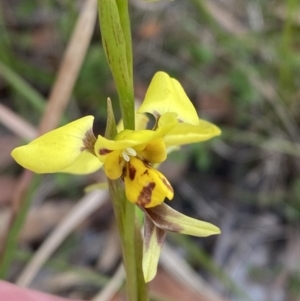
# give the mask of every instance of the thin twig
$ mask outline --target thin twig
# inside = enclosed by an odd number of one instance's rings
[[[223,7],[222,7],[219,2],[218,4],[210,0],[208,1],[203,1],[203,4],[209,12],[210,14],[220,26],[229,32],[235,35],[243,35],[249,32],[249,29],[235,18],[232,13],[231,13]]]
[[[60,121],[61,115],[64,111],[69,101],[75,82],[77,78],[92,36],[95,24],[97,13],[97,0],[86,0],[85,5],[78,19],[73,33],[64,55],[57,77],[55,84],[50,94],[48,103],[43,117],[40,124],[40,132],[43,133],[48,131],[56,127]]]
[[[71,211],[48,237],[36,252],[31,260],[25,268],[17,280],[17,284],[24,287],[29,286],[32,281],[45,262],[46,262],[53,253],[69,234],[93,212],[104,204],[107,199],[108,194],[107,191],[99,190],[94,190],[82,198],[74,207]]]
[[[224,301],[226,300],[213,291],[205,281],[191,269],[189,265],[179,256],[166,244],[163,249],[161,255],[161,265],[172,275],[179,281],[185,285],[196,293],[208,300],[213,301]]]
[[[93,298],[92,301],[108,301],[112,299],[112,298],[119,289],[124,281],[125,277],[125,271],[122,263],[120,265],[115,273],[111,279],[102,291]]]
[[[28,140],[32,140],[33,139],[37,136],[37,132],[35,128],[33,126],[18,115],[5,106],[1,104],[0,105],[0,122],[21,138]]]
[[[90,42],[96,19],[96,0],[87,0],[80,15],[79,15],[74,32],[67,48],[66,53],[62,61],[60,70],[51,92],[47,106],[39,126],[39,133],[41,134],[55,128],[58,124],[67,104],[70,99],[71,92],[73,89],[75,81],[78,76],[79,70]],[[12,202],[12,209],[11,218],[2,240],[2,248],[0,252],[0,258],[11,252],[11,250],[5,249],[7,240],[9,239],[10,234],[10,230],[16,219],[23,204],[24,199],[26,198],[33,175],[33,173],[27,170],[24,170],[20,177]],[[10,263],[2,263],[7,266]],[[4,270],[1,274],[5,274]]]
[[[249,78],[254,88],[258,90],[270,104],[274,109],[281,120],[287,131],[292,139],[296,142],[300,143],[299,131],[299,127],[292,114],[288,107],[284,103],[284,102],[280,97],[276,90],[269,82],[263,81],[258,77],[253,75],[249,75]]]

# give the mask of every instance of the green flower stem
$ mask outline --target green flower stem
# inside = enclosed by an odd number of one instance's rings
[[[124,186],[121,180],[108,180],[111,197],[119,233],[120,234],[123,258],[126,274],[127,298],[131,301],[148,301],[148,294],[142,271],[142,241],[140,228],[136,220],[135,212],[136,207],[127,200],[125,194]],[[105,135],[108,138],[113,139],[117,133],[115,121],[110,99],[108,99],[108,106],[107,123]]]
[[[142,262],[141,258],[142,254],[142,247],[140,231],[136,226],[135,221],[135,207],[126,198],[123,186],[120,180],[113,181],[109,180],[109,186],[113,204],[115,214],[120,235],[123,255],[123,259],[126,272],[126,277],[127,299],[130,301],[148,301],[148,295],[147,288],[145,284],[141,266]]]
[[[124,126],[124,128],[134,130],[135,126],[134,97],[132,67],[132,53],[130,25],[130,21],[128,11],[128,0],[98,0],[98,8],[102,43],[115,83],[118,92]],[[126,199],[124,187],[123,183],[119,180],[114,181],[108,180],[110,192],[121,240],[123,259],[126,272],[127,296],[128,300],[133,301],[144,301],[148,300],[148,294],[142,271],[142,242],[140,228],[136,225],[135,206]],[[116,136],[116,126],[110,101],[108,101],[108,118],[106,132],[106,137],[112,139]]]

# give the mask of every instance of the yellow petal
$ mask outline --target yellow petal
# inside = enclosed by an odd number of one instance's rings
[[[60,171],[70,166],[82,152],[86,147],[86,141],[90,142],[91,140],[93,122],[94,116],[86,116],[59,128],[49,132],[39,137],[31,142],[27,145],[19,147],[13,150],[11,154],[14,159],[22,166],[37,173],[51,173]]]
[[[179,121],[186,122],[196,125],[198,124],[198,115],[193,105],[186,94],[181,85],[176,79],[172,78],[164,72],[157,72],[154,76],[149,86],[144,100],[142,104],[138,110],[138,113],[145,113],[147,112],[152,114],[156,117],[160,116],[167,112],[172,112],[177,113]]]
[[[104,162],[106,156],[110,153],[115,150],[122,150],[130,147],[133,148],[140,145],[145,145],[150,142],[157,138],[165,136],[172,128],[174,128],[177,123],[176,122],[170,123],[160,127],[156,131],[148,130],[139,130],[141,131],[124,130],[117,135],[114,140],[110,140],[100,135],[99,135],[95,144],[95,153],[102,162]],[[140,150],[140,148],[137,149]]]
[[[70,166],[62,170],[61,171],[61,172],[75,174],[88,174],[92,173],[96,171],[102,167],[103,163],[99,161],[99,160],[96,156],[85,150],[80,154]]]
[[[107,177],[113,180],[118,178],[121,177],[123,168],[125,163],[123,158],[121,158],[121,151],[114,151],[109,154],[108,154],[106,158],[104,167],[105,171]]]
[[[197,126],[185,123],[180,123],[165,136],[164,139],[166,146],[182,145],[186,144],[199,142],[208,140],[216,136],[220,135],[221,131],[218,127],[211,123],[203,120],[199,120],[199,122]]]
[[[167,112],[165,113],[159,117],[157,125],[158,128],[164,127],[170,124],[172,124],[174,125],[173,128],[178,124],[177,115],[176,113],[172,112]]]
[[[174,195],[173,188],[163,174],[157,170],[151,167],[144,162],[134,157],[132,157],[126,165],[126,173],[124,177],[125,187],[125,192],[127,197],[129,201],[138,205],[142,207],[148,208],[156,206],[162,203],[166,197],[170,200],[172,199]]]
[[[165,144],[163,138],[156,138],[147,144],[143,149],[143,150],[138,153],[139,158],[146,161],[153,163],[160,163],[167,159],[167,152]]]

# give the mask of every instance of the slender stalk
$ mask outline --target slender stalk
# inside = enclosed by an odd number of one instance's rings
[[[111,181],[113,180],[108,180],[111,197],[112,201],[117,224],[120,236],[122,249],[123,258],[126,274],[127,298],[131,301],[148,301],[148,294],[142,271],[142,241],[140,228],[136,222],[135,211],[135,206],[128,201],[126,197],[123,183],[119,180]],[[105,136],[111,139],[117,134],[116,126],[110,100],[108,100],[108,114],[106,131]]]
[[[37,111],[42,112],[44,108],[44,103],[46,102],[43,96],[29,85],[26,81],[22,78],[8,66],[2,62],[0,60],[0,74],[16,91],[17,92],[30,102],[31,104]]]
[[[128,0],[98,0],[98,8],[102,41],[103,47],[117,88],[124,126],[124,128],[134,130],[135,126],[134,97],[132,67],[132,47],[130,25],[130,21],[128,11]],[[135,210],[135,206],[126,199],[124,187],[123,183],[119,180],[113,181],[109,180],[109,187],[122,245],[123,259],[126,272],[127,296],[128,300],[133,301],[144,301],[148,300],[147,290],[142,271],[142,255],[141,230],[136,223]],[[113,139],[116,134],[116,126],[110,101],[108,101],[108,119],[106,133],[107,138]]]
[[[26,183],[31,182],[32,173],[28,171],[24,175],[23,180],[25,188],[25,192],[23,189],[22,191],[26,196],[21,204],[21,209],[15,208],[14,213],[12,218],[12,222],[10,225],[10,229],[7,235],[6,242],[1,258],[0,269],[0,279],[5,279],[9,268],[11,263],[14,256],[14,251],[16,250],[16,246],[20,231],[21,230],[28,212],[31,203],[32,197],[32,192],[36,187],[41,177],[35,175],[33,180],[27,190]]]
[[[122,184],[119,180],[113,181],[109,180],[109,187],[112,199],[115,214],[121,241],[124,265],[126,272],[126,279],[127,299],[131,301],[140,301],[147,300],[147,294],[144,283],[141,269],[138,269],[139,265],[138,263],[139,259],[137,255],[137,245],[135,235],[135,222],[134,207],[126,198]]]

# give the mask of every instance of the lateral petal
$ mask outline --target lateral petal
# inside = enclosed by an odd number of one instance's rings
[[[198,125],[194,125],[186,123],[179,123],[168,133],[164,136],[164,141],[167,147],[171,146],[189,144],[208,140],[212,138],[221,134],[220,129],[215,125],[207,121],[199,119]]]
[[[86,144],[92,143],[92,129],[94,117],[92,116],[86,116],[47,133],[37,138],[28,144],[14,149],[11,154],[14,159],[22,166],[37,173],[52,173],[60,171],[69,167],[86,148]]]
[[[102,167],[103,163],[99,161],[99,160],[96,156],[85,150],[80,154],[70,166],[60,171],[64,173],[77,174],[89,174],[94,172],[98,170]]]

